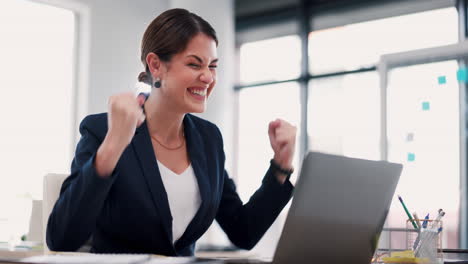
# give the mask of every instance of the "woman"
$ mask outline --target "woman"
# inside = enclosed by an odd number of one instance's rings
[[[151,94],[146,100],[129,93],[114,95],[109,99],[108,113],[87,116],[80,125],[81,136],[71,168],[71,174],[62,185],[60,196],[49,218],[47,229],[47,245],[53,251],[75,251],[92,235],[92,252],[105,253],[149,253],[176,256],[190,256],[194,254],[195,243],[216,219],[233,243],[241,248],[250,249],[256,244],[270,226],[291,197],[293,188],[287,177],[292,173],[292,163],[295,141],[296,128],[279,119],[269,123],[269,134],[271,145],[275,153],[261,186],[244,206],[236,192],[234,183],[228,176],[224,168],[225,159],[221,134],[214,124],[189,114],[204,112],[206,101],[216,84],[217,50],[217,40],[215,31],[206,21],[194,14],[182,9],[172,9],[161,14],[148,27],[143,37],[141,59],[147,71],[140,73],[139,80],[153,85]]]

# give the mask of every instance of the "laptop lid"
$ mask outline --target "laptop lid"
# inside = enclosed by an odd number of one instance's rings
[[[297,182],[293,200],[286,222],[273,259],[273,264],[282,264],[293,263],[297,264],[314,263],[370,263],[378,242],[379,236],[388,212],[403,165],[381,161],[372,161],[312,152],[309,152],[303,162],[300,177]]]

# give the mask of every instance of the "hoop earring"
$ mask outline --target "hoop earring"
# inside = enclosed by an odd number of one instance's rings
[[[158,77],[154,83],[154,87],[156,88],[160,88],[161,86],[161,81],[159,77]]]

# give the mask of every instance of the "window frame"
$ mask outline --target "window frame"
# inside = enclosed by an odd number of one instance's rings
[[[91,11],[88,5],[72,0],[28,0],[37,3],[69,10],[74,13],[75,26],[73,55],[72,92],[72,111],[71,122],[72,122],[70,134],[72,139],[71,142],[72,145],[70,149],[72,150],[71,157],[74,157],[74,149],[80,137],[79,132],[80,121],[88,114],[89,90],[89,75],[91,35]]]

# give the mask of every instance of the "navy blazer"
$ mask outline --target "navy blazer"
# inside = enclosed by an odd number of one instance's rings
[[[159,171],[146,122],[136,129],[135,136],[123,153],[109,179],[98,176],[93,164],[97,150],[107,134],[107,113],[86,116],[80,126],[81,138],[77,146],[75,155],[71,168],[71,174],[63,183],[59,197],[48,220],[47,231],[47,244],[50,249],[56,251],[75,251],[92,236],[92,252],[101,253],[148,253],[172,256],[190,256],[194,254],[195,243],[216,219],[233,244],[241,248],[250,249],[258,242],[290,199],[294,188],[289,181],[279,184],[270,167],[264,177],[261,186],[244,206],[238,195],[234,183],[229,177],[224,167],[225,159],[222,137],[218,128],[214,124],[190,114],[186,114],[183,121],[188,153],[198,183],[202,204],[180,239],[172,244],[172,218],[167,196]]]

